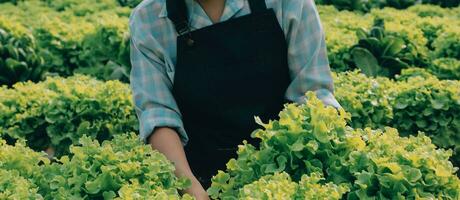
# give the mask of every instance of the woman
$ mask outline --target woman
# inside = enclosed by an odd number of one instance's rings
[[[257,144],[250,136],[251,131],[258,128],[254,121],[254,116],[259,116],[265,121],[275,118],[286,102],[303,102],[305,91],[316,91],[318,97],[328,105],[340,107],[333,95],[333,84],[328,63],[323,32],[313,0],[145,0],[134,9],[130,17],[131,45],[131,82],[136,111],[140,121],[140,136],[147,143],[164,154],[176,165],[176,176],[186,176],[192,180],[192,187],[185,191],[201,199],[208,199],[205,190],[209,185],[211,176],[219,169],[224,170],[225,164],[231,157],[235,157],[236,147],[244,140]]]

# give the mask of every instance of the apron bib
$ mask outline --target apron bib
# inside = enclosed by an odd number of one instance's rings
[[[287,57],[287,46],[284,34],[273,10],[267,8],[264,0],[249,0],[251,14],[235,18],[200,29],[192,31],[188,28],[187,10],[184,0],[167,0],[168,16],[174,24],[178,33],[177,42],[177,60],[173,88],[173,94],[181,113],[185,129],[189,137],[189,142],[185,147],[186,155],[193,172],[199,179],[205,188],[209,187],[211,178],[219,170],[225,170],[225,166],[229,159],[236,157],[237,146],[245,140],[257,147],[258,142],[250,136],[251,132],[259,127],[254,120],[254,116],[258,116],[264,121],[276,118],[286,102],[285,93],[290,83],[289,71]]]

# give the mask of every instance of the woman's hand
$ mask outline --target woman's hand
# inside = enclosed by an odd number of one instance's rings
[[[181,142],[179,137],[177,133],[174,129],[166,127],[162,127],[154,130],[154,132],[148,140],[152,147],[165,155],[169,160],[175,164],[176,169],[175,173],[177,177],[185,177],[191,180],[192,186],[182,192],[187,193],[194,197],[198,200],[209,200],[209,196],[198,180],[193,174],[187,161],[185,153]]]
[[[194,177],[192,179],[191,177],[192,184],[193,185],[189,188],[183,191],[184,192],[194,197],[198,200],[208,200],[210,199],[208,194],[205,189],[204,189],[199,181]]]

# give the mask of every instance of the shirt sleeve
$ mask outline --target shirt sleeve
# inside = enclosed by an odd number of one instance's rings
[[[176,102],[172,94],[172,80],[168,77],[165,65],[159,57],[157,51],[153,50],[154,46],[159,44],[152,35],[142,31],[145,26],[139,18],[132,16],[130,18],[130,31],[131,35],[130,44],[130,56],[132,67],[130,75],[130,84],[133,94],[134,105],[140,124],[140,131],[139,136],[145,143],[156,127],[167,127],[174,128],[178,133],[184,146],[187,142],[188,138],[183,126],[181,115]]]
[[[287,12],[286,21],[287,19],[287,30],[286,37],[288,44],[288,60],[292,81],[286,93],[286,98],[291,101],[301,103],[305,103],[305,93],[308,91],[315,91],[317,96],[327,105],[337,108],[341,107],[333,95],[334,91],[333,81],[329,64],[325,42],[325,34],[321,25],[319,15],[313,0],[305,0],[293,1],[289,0],[288,10],[295,12]]]

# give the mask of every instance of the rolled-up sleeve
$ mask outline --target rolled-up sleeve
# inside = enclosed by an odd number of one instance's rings
[[[161,59],[154,47],[159,44],[154,37],[145,30],[145,23],[142,22],[142,19],[137,17],[132,14],[130,18],[130,56],[132,67],[130,75],[130,84],[133,94],[134,105],[140,124],[140,137],[145,143],[156,127],[169,127],[175,129],[181,138],[181,142],[185,145],[188,140],[177,104],[172,94],[172,81],[168,75],[166,70],[165,63]]]
[[[325,104],[337,108],[341,107],[333,95],[334,91],[333,81],[329,64],[325,42],[325,34],[321,25],[319,15],[315,6],[313,0],[304,0],[300,1],[289,1],[286,9],[290,11],[285,17],[286,31],[286,37],[288,44],[288,59],[292,80],[293,80],[286,93],[286,98],[294,102],[305,103],[305,93],[308,91],[315,91],[317,95]]]

